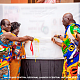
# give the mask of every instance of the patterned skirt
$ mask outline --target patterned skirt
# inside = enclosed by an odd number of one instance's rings
[[[62,76],[62,80],[77,80],[78,78],[78,67],[79,59],[79,55],[77,55],[77,56],[71,59],[66,60],[68,59],[66,59],[64,60],[63,69]]]
[[[10,73],[9,75],[10,72],[9,67],[9,63],[7,61],[3,61],[2,63],[1,61],[0,70],[0,80],[10,80]]]

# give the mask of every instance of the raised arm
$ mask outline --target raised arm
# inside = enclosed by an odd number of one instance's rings
[[[22,42],[28,40],[33,41],[34,38],[29,36],[19,37],[13,36],[11,33],[5,32],[4,31],[3,36],[5,36],[5,38],[9,39],[11,41],[15,41]]]
[[[64,37],[61,35],[54,35],[54,37],[56,37],[62,40],[63,40]]]
[[[78,46],[79,52],[80,50],[80,34],[78,34],[80,33],[76,34],[77,39],[79,40]]]
[[[57,41],[53,38],[51,38],[51,41],[54,41],[52,42],[58,45],[58,46],[62,47],[62,43]]]

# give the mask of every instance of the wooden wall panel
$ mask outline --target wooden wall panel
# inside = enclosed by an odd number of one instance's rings
[[[36,3],[37,0],[0,0],[0,3]],[[60,0],[62,4],[63,3],[67,3],[76,2],[80,2],[80,0]]]
[[[20,3],[20,1],[18,0],[11,0],[11,3]]]
[[[73,3],[75,1],[73,0],[61,0],[61,3]]]
[[[32,0],[28,0],[28,3],[32,3]]]
[[[28,3],[28,0],[11,0],[11,3]]]
[[[28,0],[20,0],[20,3],[28,3]]]
[[[11,3],[11,0],[0,0],[0,3]]]
[[[36,3],[38,1],[36,0],[11,0],[11,3]]]

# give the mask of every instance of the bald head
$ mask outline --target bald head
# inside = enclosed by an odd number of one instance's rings
[[[66,27],[71,23],[73,23],[73,15],[70,13],[65,13],[63,16],[63,20],[62,21],[64,26]]]
[[[73,15],[71,13],[67,13],[63,15],[64,18],[68,18],[69,20],[73,20]]]
[[[2,30],[4,30],[8,32],[11,30],[11,24],[9,20],[8,19],[5,19],[1,20],[1,26]]]

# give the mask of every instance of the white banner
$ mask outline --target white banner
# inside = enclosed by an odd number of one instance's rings
[[[7,18],[8,19],[12,22],[15,21],[19,21],[17,22],[21,23],[20,31],[19,36],[23,36],[27,35],[32,36],[39,39],[40,40],[39,45],[37,42],[33,41],[33,47],[34,55],[32,55],[32,52],[30,50],[30,45],[31,43],[29,42],[26,44],[25,49],[26,53],[26,57],[30,59],[58,59],[63,58],[63,54],[60,47],[56,45],[51,41],[51,37],[52,37],[56,34],[64,35],[64,27],[62,23],[62,17],[64,14],[69,12],[72,13],[76,22],[79,23],[79,3],[64,3],[66,4],[60,3],[56,3],[58,4],[3,4],[3,18]],[[60,41],[61,42],[58,38],[57,41]]]

